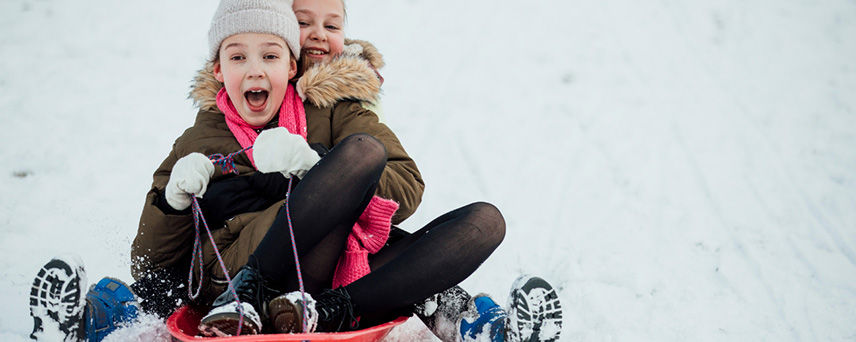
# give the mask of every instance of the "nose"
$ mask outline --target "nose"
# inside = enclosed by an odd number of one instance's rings
[[[263,67],[262,68],[263,63],[259,60],[251,59],[247,65],[248,69],[247,70],[246,76],[251,79],[256,78],[263,78],[265,75]]]
[[[326,34],[324,28],[319,25],[312,25],[310,29],[309,35],[308,38],[315,41],[322,41],[320,42],[326,41]]]

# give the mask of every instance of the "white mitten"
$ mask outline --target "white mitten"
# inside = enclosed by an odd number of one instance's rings
[[[265,173],[274,172],[282,172],[287,179],[293,175],[299,178],[303,178],[309,169],[317,163],[320,159],[318,155],[300,135],[289,133],[285,127],[278,127],[273,129],[269,129],[261,132],[255,141],[253,147],[253,156],[255,164],[258,170]]]
[[[213,164],[209,158],[199,152],[194,152],[178,160],[173,167],[171,175],[165,190],[165,196],[168,204],[176,210],[183,210],[189,207],[191,203],[190,193],[202,197],[207,190],[207,186],[215,169]]]

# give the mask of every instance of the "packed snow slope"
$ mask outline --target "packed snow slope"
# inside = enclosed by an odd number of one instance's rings
[[[557,285],[566,312],[562,340],[607,341],[856,340],[856,50],[856,2],[849,0],[597,1],[349,0],[348,36],[373,41],[387,58],[383,100],[386,119],[421,169],[427,185],[422,206],[403,226],[413,231],[444,212],[475,201],[490,201],[501,209],[508,225],[505,241],[463,286],[473,292],[488,292],[504,303],[510,283],[520,273],[540,274]],[[195,111],[186,96],[190,80],[205,58],[208,24],[217,1],[108,1],[6,0],[0,2],[0,189],[0,300],[7,314],[0,316],[0,340],[24,340],[32,325],[27,310],[29,285],[38,268],[54,254],[73,253],[85,260],[91,280],[111,274],[129,282],[129,249],[152,174],[179,134],[194,121]]]

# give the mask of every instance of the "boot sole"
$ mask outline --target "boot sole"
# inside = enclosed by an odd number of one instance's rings
[[[268,308],[270,312],[270,315],[274,330],[278,333],[300,333],[303,329],[303,318],[302,309],[297,305],[293,303],[289,300],[283,297],[278,297],[270,301]]]
[[[218,313],[209,315],[203,318],[200,322],[199,330],[203,332],[208,332],[213,333],[214,329],[215,329],[222,333],[233,336],[237,336],[241,316],[240,314],[228,312],[229,313]],[[245,318],[241,330],[241,335],[252,335],[260,333],[258,328],[250,320]]]
[[[66,336],[65,340],[76,340],[76,337],[82,335],[80,330],[82,326],[80,320],[84,305],[84,299],[81,284],[86,282],[86,275],[81,262],[75,258],[71,258],[67,261],[62,258],[56,258],[51,260],[42,267],[34,279],[31,288],[29,301],[30,313],[34,321],[34,328],[29,338],[37,339],[39,333],[44,330],[43,324],[46,319],[57,322],[59,328]]]
[[[562,310],[559,298],[554,288],[542,278],[531,276],[522,276],[515,281],[510,298],[509,318],[510,332],[509,340],[530,342],[541,341],[558,341],[562,324]]]

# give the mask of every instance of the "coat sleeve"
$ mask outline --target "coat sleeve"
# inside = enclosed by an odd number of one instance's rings
[[[193,221],[192,217],[189,213],[177,214],[166,214],[157,205],[158,197],[163,194],[173,166],[178,159],[174,149],[154,173],[152,186],[146,197],[140,220],[137,234],[132,244],[131,253],[132,274],[136,281],[143,278],[147,272],[168,268],[186,268],[186,265],[178,265],[178,263],[188,260],[194,234]]]
[[[415,163],[406,152],[397,137],[388,126],[379,122],[378,117],[375,113],[362,107],[359,102],[351,101],[341,101],[335,105],[331,121],[333,142],[334,146],[352,134],[363,133],[371,135],[383,143],[388,153],[388,160],[378,185],[377,195],[384,198],[391,199],[399,203],[399,208],[392,220],[393,224],[398,224],[414,213],[421,201],[424,188],[424,182]]]

